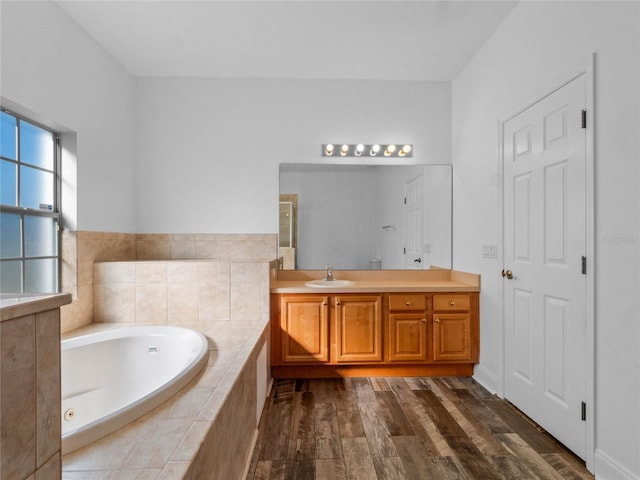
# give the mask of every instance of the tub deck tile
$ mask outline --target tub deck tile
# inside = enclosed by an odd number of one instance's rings
[[[267,322],[245,322],[231,334],[216,335],[229,325],[215,325],[209,332],[209,364],[183,389],[166,402],[137,420],[117,431],[95,442],[63,456],[63,480],[181,480],[190,470],[195,457],[205,438],[219,419],[219,413],[225,404],[231,401],[228,394],[258,341],[267,337]],[[121,325],[107,326],[103,324],[90,327],[98,329],[117,328]]]

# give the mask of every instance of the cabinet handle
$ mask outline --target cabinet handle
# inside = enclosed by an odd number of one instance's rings
[[[410,301],[406,301],[405,304],[405,305],[410,306],[412,303]]]
[[[436,323],[440,323],[440,320],[438,316],[434,316],[434,322]]]
[[[449,302],[450,306],[454,306],[455,304],[455,303],[453,300]]]

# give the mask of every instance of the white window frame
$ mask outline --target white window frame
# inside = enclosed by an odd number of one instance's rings
[[[51,210],[29,208],[20,206],[0,204],[0,213],[19,215],[21,228],[20,237],[20,256],[0,258],[0,268],[2,267],[2,263],[20,261],[21,283],[19,292],[0,292],[4,293],[26,293],[26,280],[25,271],[27,260],[50,259],[55,259],[56,273],[55,284],[51,292],[36,292],[40,293],[57,293],[61,291],[61,229],[62,215],[60,210],[61,200],[61,158],[60,133],[25,116],[8,109],[1,108],[2,112],[16,118],[18,123],[23,121],[52,133],[54,141],[54,155],[53,170],[43,168],[22,162],[20,152],[20,128],[17,129],[17,159],[0,157],[4,161],[16,164],[17,172],[16,184],[18,203],[20,198],[20,173],[22,165],[44,171],[53,173],[53,204]],[[26,256],[24,228],[24,222],[27,217],[42,217],[54,219],[57,223],[56,236],[55,240],[56,244],[55,255],[39,256]]]

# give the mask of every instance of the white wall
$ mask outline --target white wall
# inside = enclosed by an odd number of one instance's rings
[[[138,79],[136,91],[136,121],[138,164],[138,231],[142,233],[174,232],[179,233],[278,233],[278,168],[280,163],[322,163],[321,143],[414,143],[414,157],[402,163],[450,163],[451,135],[450,84],[441,82],[388,82],[240,79]]]
[[[640,408],[638,359],[639,349],[639,224],[638,171],[640,121],[639,114],[639,31],[639,2],[521,2],[479,52],[453,82],[454,268],[482,273],[481,320],[481,365],[476,371],[477,378],[496,389],[499,371],[497,319],[501,299],[497,297],[500,266],[496,261],[481,258],[482,243],[498,243],[498,182],[497,131],[498,121],[514,108],[522,105],[565,72],[596,53],[595,157],[596,229],[596,270],[596,472],[599,478],[640,478]]]
[[[1,4],[1,70],[0,93],[4,102],[41,122],[60,128],[64,132],[74,131],[77,143],[77,222],[72,222],[72,227],[83,230],[135,232],[134,181],[133,105],[134,79],[52,2],[2,2]]]

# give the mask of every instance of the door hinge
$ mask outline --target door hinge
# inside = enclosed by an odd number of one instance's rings
[[[583,401],[581,404],[581,419],[582,421],[586,421],[586,403]]]
[[[581,112],[581,126],[584,130],[587,126],[587,111],[583,109]]]
[[[585,275],[587,274],[587,260],[586,256],[582,256],[581,261],[581,273]]]
[[[406,254],[406,247],[404,247],[403,250],[403,254]]]
[[[404,202],[405,206],[407,203],[407,199],[408,198],[404,197]]]

